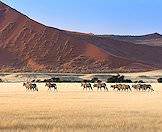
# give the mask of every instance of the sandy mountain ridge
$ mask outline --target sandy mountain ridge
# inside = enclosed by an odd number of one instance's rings
[[[124,36],[120,35],[97,35],[98,37],[109,38],[110,38],[121,41],[130,42],[137,44],[143,44],[153,46],[158,46],[162,47],[162,35],[158,33],[152,33],[154,34],[150,34],[139,36],[123,35]]]
[[[159,57],[162,56],[162,47],[156,46],[152,46],[144,44],[136,44],[133,42],[116,39],[112,37],[98,36],[91,34],[73,32],[62,30],[56,28],[48,27],[33,20],[24,15],[1,2],[0,3],[0,71],[21,71],[54,72],[88,73],[97,72],[126,72],[145,71],[162,68],[162,59]]]

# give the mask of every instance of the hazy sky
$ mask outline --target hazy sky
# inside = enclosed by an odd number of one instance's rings
[[[38,21],[49,26],[51,26],[63,29],[84,32],[90,32],[98,34],[143,34],[157,32],[162,33],[162,0],[2,0],[2,1],[23,13],[27,15],[33,19]]]

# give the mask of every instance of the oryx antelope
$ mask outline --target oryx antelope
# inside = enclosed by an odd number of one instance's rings
[[[140,90],[144,91],[151,90],[149,91],[154,91],[154,90],[150,84],[139,84],[135,85],[132,85],[132,86],[135,90],[142,91]]]
[[[97,90],[102,90],[102,88],[107,91],[108,91],[108,89],[106,83],[96,83],[92,86],[95,88],[96,86]]]
[[[81,84],[81,88],[82,86],[84,91],[85,89],[88,90],[88,89],[93,91],[92,85],[90,83],[84,82],[82,83]]]
[[[38,89],[36,84],[33,84],[29,82],[25,83],[23,83],[23,86],[27,87],[26,88],[26,90],[29,90],[38,91]]]
[[[118,84],[114,85],[111,85],[111,88],[113,88],[113,90],[117,89],[117,91],[132,91],[129,85],[123,84]]]
[[[52,91],[53,88],[54,92],[56,90],[57,92],[57,85],[54,83],[47,82],[45,85],[47,88],[48,86],[48,90]]]

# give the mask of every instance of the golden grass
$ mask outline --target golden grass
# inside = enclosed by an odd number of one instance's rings
[[[138,131],[145,132],[149,132],[162,131],[162,85],[158,84],[153,84],[155,92],[117,92],[113,91],[105,92],[96,92],[98,91],[90,92],[82,91],[80,84],[58,84],[59,92],[55,93],[48,92],[44,85],[45,84],[39,84],[39,92],[26,92],[22,85],[23,84],[13,84],[0,84],[0,131],[26,131],[24,132],[33,131],[43,132],[46,131],[55,131],[60,132],[64,131],[71,132],[84,132],[82,131],[89,132],[91,131],[96,132],[104,131],[115,132],[113,131],[122,132]]]

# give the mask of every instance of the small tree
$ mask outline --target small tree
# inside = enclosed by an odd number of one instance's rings
[[[61,82],[60,78],[56,77],[54,77],[50,79],[50,82]]]
[[[119,73],[117,76],[113,76],[107,79],[107,83],[131,83],[133,82],[129,79],[125,79],[125,77],[124,76],[120,76]]]
[[[125,77],[123,76],[119,76],[117,82],[121,83],[124,82],[125,82]]]
[[[3,82],[2,78],[1,80],[0,78],[0,82]]]
[[[162,78],[159,78],[158,81],[160,83],[162,83]]]
[[[86,83],[91,83],[91,80],[88,80],[84,79],[83,82]]]
[[[124,83],[133,83],[132,80],[128,79],[124,80]]]
[[[118,82],[118,76],[113,76],[107,79],[107,83],[114,83]]]
[[[91,83],[94,83],[98,81],[98,78],[95,77],[91,79]]]

